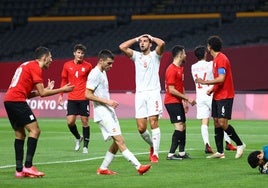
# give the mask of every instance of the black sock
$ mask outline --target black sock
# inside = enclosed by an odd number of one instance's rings
[[[227,129],[225,131],[228,135],[236,144],[236,145],[240,146],[238,145],[243,145],[242,141],[241,140],[237,134],[234,128],[229,124]]]
[[[217,149],[217,152],[222,153],[223,153],[223,142],[224,132],[222,128],[216,128],[214,129],[215,135],[215,141]]]
[[[21,172],[23,168],[23,163],[24,147],[24,140],[15,139],[14,143],[15,153],[16,167],[16,171]]]
[[[25,167],[29,168],[30,167],[32,166],[32,163],[35,152],[36,151],[37,143],[38,140],[36,138],[28,137],[27,146],[27,152],[26,156]]]
[[[69,129],[71,133],[75,136],[76,139],[80,139],[80,135],[77,129],[77,128],[76,124],[72,125],[68,124]]]
[[[185,151],[186,137],[186,130],[183,130],[181,133],[180,137],[180,141],[179,144],[180,142],[179,148],[179,152],[184,152]]]
[[[180,131],[176,130],[174,130],[172,138],[172,141],[169,153],[175,153],[176,150],[179,144]]]
[[[90,137],[90,127],[89,126],[87,127],[83,127],[83,131],[84,143],[84,147],[88,147],[88,145]]]

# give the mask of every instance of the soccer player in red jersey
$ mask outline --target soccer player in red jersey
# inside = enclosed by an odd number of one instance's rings
[[[212,99],[213,95],[207,95],[206,91],[210,88],[214,86],[212,85],[203,85],[196,83],[195,85],[196,90],[197,114],[197,119],[201,119],[201,133],[205,146],[205,153],[213,153],[213,152],[210,146],[209,139],[209,133],[208,131],[209,121],[211,114],[211,109]],[[195,48],[194,52],[196,57],[198,61],[196,63],[192,64],[191,69],[192,76],[194,80],[197,78],[202,78],[208,80],[210,80],[214,78],[213,71],[213,61],[207,61],[206,59],[207,53],[206,46],[202,46],[200,45]],[[228,150],[235,150],[236,152],[236,146],[235,146],[231,143],[231,139],[225,131],[224,134],[224,139],[226,143],[226,145],[225,149]]]
[[[213,68],[214,80],[204,80],[198,77],[195,81],[201,84],[215,84],[212,88],[207,91],[208,96],[213,93],[212,108],[212,116],[214,120],[215,132],[215,139],[217,150],[218,151],[207,158],[225,158],[223,150],[223,140],[224,130],[228,134],[231,139],[235,142],[237,146],[237,150],[235,158],[240,158],[243,154],[243,152],[246,146],[241,140],[235,130],[232,126],[227,123],[231,118],[232,111],[233,101],[235,94],[231,69],[230,62],[226,55],[221,52],[222,46],[222,39],[218,36],[210,36],[208,39],[207,49],[213,58]]]
[[[77,151],[80,149],[80,145],[83,139],[84,140],[83,153],[88,154],[88,145],[90,137],[90,129],[88,117],[89,117],[89,100],[85,98],[85,93],[87,77],[89,73],[92,69],[92,65],[88,62],[84,60],[86,49],[84,45],[80,44],[76,44],[73,51],[74,59],[66,62],[63,67],[61,75],[62,79],[61,86],[65,85],[66,83],[70,83],[75,86],[72,92],[68,93],[67,114],[67,124],[70,131],[76,139],[76,141],[74,150]],[[83,137],[80,135],[77,129],[76,122],[76,115],[80,115],[82,126]],[[63,104],[63,93],[61,93],[57,102],[61,105]]]
[[[42,69],[48,69],[52,61],[51,51],[45,47],[38,47],[35,51],[35,60],[28,61],[22,64],[17,68],[10,85],[6,93],[4,100],[4,105],[11,125],[14,130],[15,134],[15,138],[14,145],[15,151],[16,169],[15,176],[16,178],[31,177],[41,177],[45,175],[44,173],[39,171],[34,167],[32,163],[40,133],[40,129],[38,125],[37,120],[35,116],[26,101],[26,99],[32,98],[38,96],[44,97],[61,93],[65,92],[69,92],[73,90],[74,86],[70,85],[69,83],[57,89],[53,89],[54,85],[54,81],[48,81],[48,86],[44,89],[42,74]],[[27,143],[27,150],[25,164],[23,167],[24,146],[24,142],[26,137],[25,128],[29,133]]]
[[[168,160],[178,160],[190,158],[186,152],[185,154],[186,134],[186,118],[185,114],[188,110],[188,103],[194,105],[196,101],[186,96],[184,86],[184,69],[183,65],[186,59],[186,55],[184,47],[179,45],[177,45],[172,48],[172,52],[173,62],[168,67],[165,74],[166,92],[164,100],[164,103],[170,117],[170,121],[174,126],[174,133],[173,133],[171,146],[167,157],[165,158]],[[174,153],[179,145],[179,151],[178,155]]]

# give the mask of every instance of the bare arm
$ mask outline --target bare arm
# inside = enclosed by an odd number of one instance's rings
[[[152,42],[156,43],[157,46],[156,46],[155,50],[158,55],[162,55],[165,49],[165,43],[162,39],[155,37],[151,37]]]
[[[61,87],[56,89],[52,89],[44,88],[44,87],[43,83],[39,83],[37,84],[36,85],[37,91],[34,91],[31,95],[30,97],[34,97],[38,96],[43,97],[54,95],[56,94],[69,92],[73,90],[74,88],[74,86],[69,84],[67,84]]]
[[[172,85],[170,85],[169,84],[168,89],[171,94],[181,98],[182,99],[186,102],[190,103],[192,106],[196,104],[195,100],[188,97],[183,93],[182,93],[175,89],[176,88]]]
[[[137,38],[134,38],[130,39],[124,42],[119,45],[119,48],[126,56],[131,57],[133,56],[133,50],[129,47],[131,46],[135,43],[137,42]]]
[[[219,74],[219,76],[212,80],[204,80],[200,78],[195,79],[196,84],[197,83],[204,84],[212,85],[213,84],[220,84],[224,82],[225,80],[225,76],[226,78],[225,74]]]
[[[53,80],[48,79],[48,83],[46,88],[43,89],[52,90],[54,87],[55,81]],[[33,90],[30,94],[29,96],[28,94],[28,98],[32,98],[38,96],[39,96],[39,94],[37,90]]]
[[[90,89],[87,88],[85,92],[85,97],[90,100],[93,101],[101,103],[105,105],[111,106],[111,107],[115,108],[120,104],[116,101],[111,99],[108,100],[108,99],[101,98],[95,95],[94,96],[94,91]]]

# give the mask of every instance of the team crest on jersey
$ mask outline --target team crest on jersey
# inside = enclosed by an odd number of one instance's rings
[[[84,72],[85,72],[85,68],[83,66],[81,71]]]

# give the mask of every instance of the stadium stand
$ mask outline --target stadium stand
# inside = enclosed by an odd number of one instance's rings
[[[100,49],[105,48],[109,48],[115,53],[119,53],[118,44],[131,37],[144,33],[150,33],[158,36],[164,39],[167,43],[167,50],[171,49],[174,44],[181,43],[188,49],[193,49],[196,44],[203,44],[208,35],[215,34],[221,35],[225,43],[225,46],[234,46],[254,44],[267,43],[268,15],[257,13],[267,13],[268,0],[217,0],[127,0],[90,0],[86,1],[66,0],[0,0],[0,61],[11,61],[24,60],[30,56],[33,49],[40,45],[45,45],[52,49],[54,58],[62,58],[69,57],[73,44],[80,42],[85,44],[89,50],[89,55],[95,56]],[[214,16],[203,18],[196,17],[190,18],[186,16],[206,13],[219,13],[220,17]],[[115,16],[115,19],[106,20],[104,15]],[[249,16],[239,16],[238,12],[247,12]],[[88,19],[99,15],[102,19]],[[176,18],[176,15],[185,15],[185,17]],[[57,20],[55,16],[61,16],[62,20]],[[141,18],[135,19],[135,15],[141,15]],[[152,16],[151,18],[146,18],[147,15]],[[157,15],[163,15],[160,19]],[[79,18],[74,21],[73,18]],[[165,15],[170,16],[168,19]],[[30,18],[37,18],[36,20]]]

